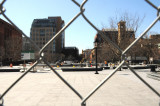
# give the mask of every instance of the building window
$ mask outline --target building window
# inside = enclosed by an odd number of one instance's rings
[[[40,29],[40,36],[45,36],[45,29]]]
[[[47,34],[49,31],[49,29],[46,29]]]
[[[53,28],[53,33],[56,33],[56,28]]]
[[[53,51],[55,52],[56,51],[55,44],[55,39],[53,42]]]

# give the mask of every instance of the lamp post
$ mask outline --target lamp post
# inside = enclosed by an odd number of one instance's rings
[[[94,74],[100,74],[98,73],[97,62],[97,52],[98,40],[98,36],[96,34],[95,38],[94,45],[96,52],[96,73]]]

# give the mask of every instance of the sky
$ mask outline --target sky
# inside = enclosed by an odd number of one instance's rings
[[[28,36],[30,36],[30,31],[31,25],[34,19],[40,19],[47,18],[50,16],[60,16],[64,20],[66,25],[74,16],[75,16],[79,13],[80,9],[79,7],[72,2],[72,0],[7,0],[4,5],[6,9],[5,15],[6,14],[24,33]],[[157,10],[152,7],[147,3],[143,0],[88,0],[88,2],[84,5],[85,11],[84,13],[89,20],[100,30],[104,27],[108,27],[109,25],[109,20],[111,17],[115,17],[115,16],[117,12],[120,14],[126,11],[130,14],[135,14],[139,16],[141,18],[145,16],[145,17],[141,25],[136,34],[136,38],[137,37],[156,19],[157,15]],[[80,16],[65,30],[65,46],[68,47],[76,47],[79,49],[79,53],[86,49],[92,49],[94,45],[93,43],[94,41],[94,36],[98,33],[82,18],[84,17]],[[152,32],[160,33],[160,22],[159,22],[149,31]],[[159,5],[160,7],[160,0],[149,0],[158,7]],[[82,0],[76,0],[80,4],[84,1]],[[0,15],[0,18],[4,19],[2,15]]]

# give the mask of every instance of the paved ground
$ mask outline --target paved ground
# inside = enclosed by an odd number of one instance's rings
[[[80,106],[81,101],[78,96],[69,89],[53,72],[49,71],[42,71],[35,73],[30,73],[25,76],[4,98],[4,106]],[[159,106],[160,98],[147,87],[136,77],[128,70],[119,71],[107,82],[91,97],[86,102],[87,106]],[[79,91],[82,96],[84,97],[108,75],[112,70],[105,70],[101,72],[97,75],[92,72],[62,72],[61,70],[57,70],[75,89]],[[10,73],[4,73],[0,72],[0,93],[4,92],[5,89],[22,74],[18,72]],[[137,73],[156,89],[160,94],[160,81],[159,81],[146,77],[150,70],[137,70]]]

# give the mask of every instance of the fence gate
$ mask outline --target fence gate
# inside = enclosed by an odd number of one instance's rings
[[[8,92],[9,91],[22,79],[25,75],[41,61],[42,61],[49,67],[50,67],[53,72],[69,87],[81,100],[81,106],[86,106],[86,102],[100,87],[112,77],[123,64],[127,66],[130,70],[136,76],[147,86],[159,97],[160,97],[160,94],[152,87],[143,79],[132,69],[126,61],[126,54],[130,49],[133,46],[139,41],[139,39],[143,37],[158,21],[159,19],[160,21],[160,16],[159,11],[160,13],[160,7],[157,7],[152,3],[148,0],[144,0],[150,5],[157,10],[157,16],[156,18],[144,32],[134,41],[127,47],[124,51],[120,48],[114,43],[106,36],[95,26],[89,20],[85,15],[84,12],[85,12],[85,8],[83,8],[85,4],[86,4],[88,0],[85,0],[80,4],[74,0],[72,0],[75,5],[80,9],[79,13],[76,14],[70,22],[66,25],[53,37],[41,48],[40,48],[29,38],[27,36],[24,32],[17,27],[5,13],[5,9],[6,10],[3,6],[6,1],[7,0],[3,0],[0,5],[0,15],[1,15],[11,24],[24,36],[30,41],[39,52],[39,57],[33,65],[24,73],[12,84],[0,95],[0,106],[4,105],[3,104],[3,98]],[[102,38],[111,44],[121,53],[121,62],[116,69],[113,70],[109,75],[105,77],[105,79],[100,82],[88,95],[84,97],[68,83],[60,74],[55,71],[52,67],[44,58],[44,54],[43,52],[45,48],[52,43],[54,39],[58,36],[77,19],[81,14],[84,19],[85,19],[87,23],[91,25],[100,35]]]

